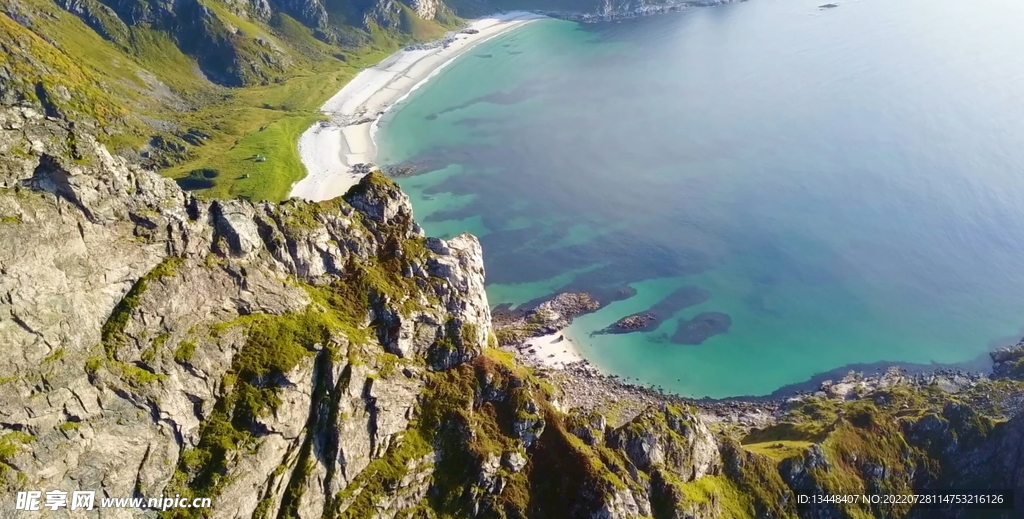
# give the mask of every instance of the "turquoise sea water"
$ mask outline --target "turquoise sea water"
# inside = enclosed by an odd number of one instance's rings
[[[584,25],[554,20],[539,21],[476,47],[386,115],[377,137],[382,163],[416,162],[424,173],[400,179],[428,233],[447,237],[467,230],[482,238],[492,304],[519,304],[566,289],[589,290],[614,303],[580,319],[569,330],[592,362],[611,372],[691,396],[761,395],[849,364],[880,362],[957,363],[976,359],[997,344],[1018,339],[1024,326],[1024,51],[1024,4],[1016,0],[860,0],[819,11],[820,0],[752,0],[748,2],[615,23]],[[656,329],[631,334],[595,334],[626,315],[649,310],[664,319]]]

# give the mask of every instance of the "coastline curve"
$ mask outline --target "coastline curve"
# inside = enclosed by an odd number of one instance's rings
[[[478,45],[534,21],[549,17],[526,11],[514,11],[475,19],[464,29],[449,33],[444,39],[426,44],[415,45],[398,51],[377,64],[362,71],[326,102],[319,110],[328,118],[314,124],[299,137],[298,147],[301,160],[308,174],[293,185],[289,197],[316,201],[326,200],[342,195],[373,167],[376,156],[375,135],[379,126],[379,120],[389,110],[438,74],[456,59]]]

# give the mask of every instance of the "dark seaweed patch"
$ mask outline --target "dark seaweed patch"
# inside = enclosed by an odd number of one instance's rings
[[[671,338],[671,341],[678,344],[691,345],[697,345],[702,343],[707,339],[715,335],[728,332],[731,325],[731,317],[727,314],[720,312],[706,312],[700,314],[689,320],[681,320],[678,328]]]
[[[473,98],[463,103],[442,110],[437,114],[443,114],[467,108],[478,103],[487,103],[499,105],[510,105],[518,103],[535,96],[539,93],[537,88],[525,84],[510,91],[500,91]],[[478,56],[479,57],[491,57],[491,55]]]

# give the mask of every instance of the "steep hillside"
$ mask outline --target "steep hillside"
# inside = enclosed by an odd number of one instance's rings
[[[318,107],[362,68],[375,63],[409,41],[437,38],[459,21],[437,2],[364,2],[183,0],[178,2],[99,0],[7,0],[0,5],[0,103],[30,107],[89,128],[115,153],[159,169],[174,178],[189,178],[182,185],[206,189],[205,195],[280,200],[286,196],[290,184],[304,174],[295,146],[298,134],[320,117]],[[268,158],[264,163],[250,160],[256,154]]]

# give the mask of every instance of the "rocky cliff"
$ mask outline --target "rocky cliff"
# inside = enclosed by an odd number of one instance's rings
[[[215,82],[229,86],[265,82],[287,75],[304,49],[288,38],[285,17],[304,26],[318,39],[329,44],[347,47],[370,43],[373,30],[413,33],[415,23],[450,17],[450,10],[439,0],[373,0],[365,2],[353,2],[345,0],[152,0],[136,1],[114,0],[54,0],[54,6],[74,15],[104,38],[137,55],[143,48],[139,38],[147,31],[167,36],[177,49],[195,59],[203,74]],[[20,20],[31,21],[38,10],[49,8],[45,0],[19,0],[10,2],[10,12],[19,14]]]
[[[31,110],[22,108],[0,114],[0,241],[5,244],[0,253],[0,335],[9,363],[0,389],[3,471],[7,486],[102,490],[107,495],[178,493],[221,496],[220,517],[246,517],[285,510],[302,517],[321,516],[329,505],[342,512],[348,505],[334,501],[341,489],[352,488],[371,462],[414,441],[408,427],[431,375],[476,357],[488,340],[491,319],[483,290],[483,267],[479,243],[468,234],[448,241],[425,239],[412,218],[408,200],[388,179],[371,174],[344,199],[322,204],[288,203],[279,206],[238,201],[203,202],[184,194],[173,182],[115,159],[83,134]],[[12,509],[8,494],[1,506]],[[76,159],[66,149],[73,141]]]

